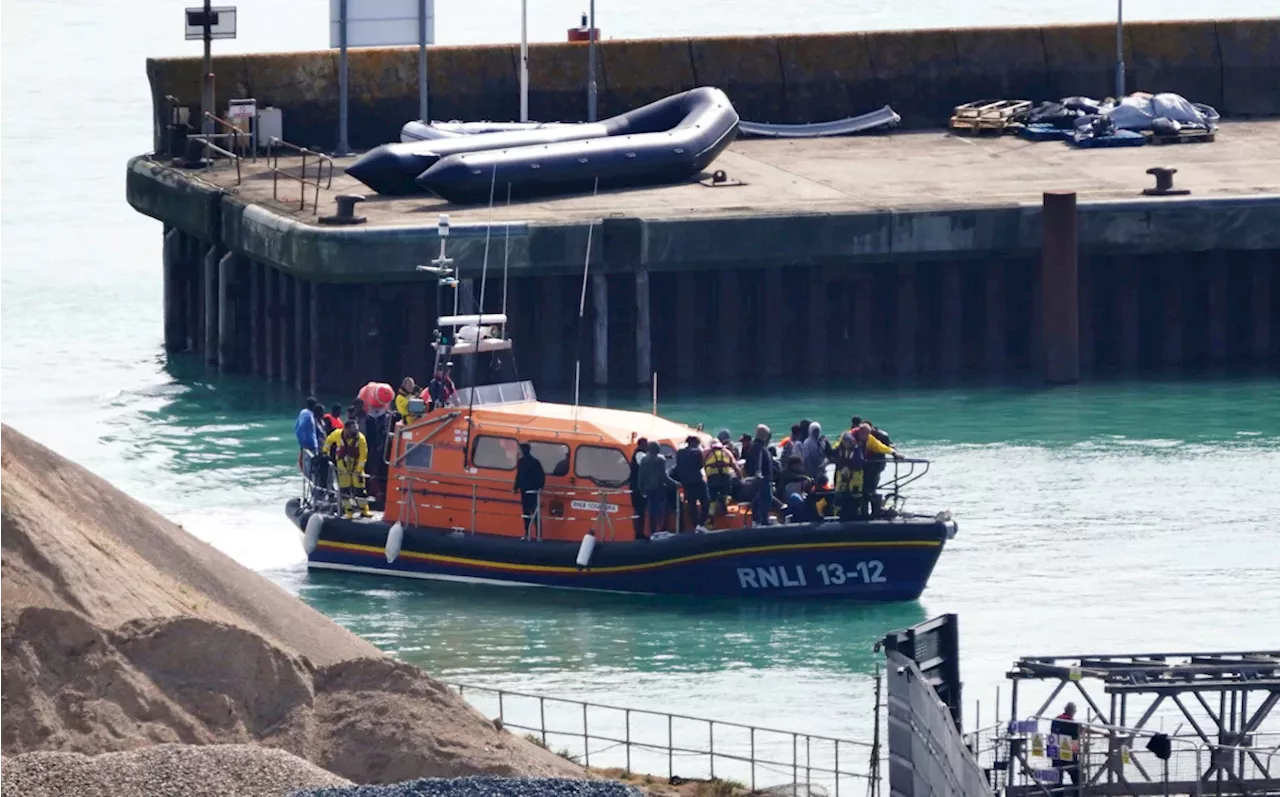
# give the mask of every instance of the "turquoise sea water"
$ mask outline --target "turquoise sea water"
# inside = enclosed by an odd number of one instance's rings
[[[501,590],[306,574],[300,546],[280,507],[296,488],[291,421],[301,396],[278,386],[213,375],[191,358],[166,358],[160,348],[160,225],[134,214],[123,201],[124,161],[149,147],[149,99],[142,62],[146,55],[196,53],[180,40],[179,5],[147,0],[130,6],[5,0],[3,29],[2,224],[2,419],[88,467],[356,631],[442,677],[850,736],[868,733],[877,637],[940,612],[960,613],[967,695],[984,700],[984,717],[1006,667],[1019,654],[1280,646],[1280,381],[1274,375],[1105,382],[1072,388],[988,385],[943,389],[775,384],[751,395],[663,394],[664,415],[742,431],[763,420],[779,432],[803,415],[838,429],[855,411],[889,430],[907,452],[934,459],[934,470],[911,496],[915,509],[951,509],[961,526],[922,601],[897,607],[733,605]],[[693,6],[656,3],[628,10],[598,2],[605,35],[725,33],[1107,19],[1114,4],[917,4],[908,9],[871,3],[794,3],[784,18],[759,0]],[[302,49],[323,46],[325,3],[288,1],[241,5],[241,39],[217,45],[224,50]],[[509,6],[441,3],[437,34],[448,42],[510,40],[517,31]],[[556,39],[576,20],[577,4],[531,5],[533,38]],[[1198,3],[1132,2],[1126,10],[1141,19],[1198,16]],[[1211,9],[1222,16],[1275,13],[1261,0],[1237,0]],[[615,392],[599,399],[616,406],[647,407],[648,397]]]

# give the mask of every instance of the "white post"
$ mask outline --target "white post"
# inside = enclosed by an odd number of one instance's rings
[[[1118,104],[1125,92],[1125,68],[1123,52],[1123,0],[1117,0],[1116,50],[1115,100]]]
[[[528,109],[528,52],[527,29],[527,0],[521,0],[521,33],[520,56],[520,122],[529,122]]]

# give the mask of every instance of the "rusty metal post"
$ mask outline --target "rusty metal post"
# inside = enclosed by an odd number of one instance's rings
[[[1077,211],[1076,193],[1067,191],[1048,191],[1043,194],[1043,243],[1041,276],[1043,360],[1044,380],[1051,383],[1073,383],[1079,381],[1079,345]]]

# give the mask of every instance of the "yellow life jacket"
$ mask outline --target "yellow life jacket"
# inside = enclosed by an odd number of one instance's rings
[[[718,448],[711,451],[704,465],[707,476],[729,476],[732,472],[732,461],[724,448]]]

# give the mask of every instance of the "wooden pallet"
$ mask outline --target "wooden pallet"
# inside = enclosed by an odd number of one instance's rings
[[[1158,135],[1153,133],[1149,134],[1149,143],[1159,145],[1191,143],[1205,143],[1214,142],[1216,135],[1216,130],[1186,130],[1174,135]]]
[[[1019,129],[1029,113],[1032,103],[1025,100],[980,100],[955,107],[949,121],[949,128],[956,133],[967,134],[993,133],[999,135]]]

